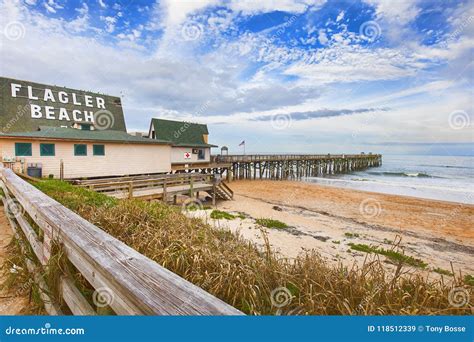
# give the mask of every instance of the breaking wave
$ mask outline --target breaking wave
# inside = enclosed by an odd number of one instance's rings
[[[445,177],[434,176],[426,173],[420,172],[415,172],[411,173],[409,172],[389,172],[387,171],[383,172],[369,171],[368,174],[375,175],[389,176],[396,177],[408,177],[429,178],[443,178]]]

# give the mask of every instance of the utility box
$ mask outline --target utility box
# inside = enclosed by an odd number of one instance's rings
[[[42,164],[40,163],[29,163],[27,167],[27,175],[31,177],[40,178],[42,177]]]

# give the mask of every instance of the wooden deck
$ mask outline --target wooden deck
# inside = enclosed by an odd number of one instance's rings
[[[189,173],[178,173],[169,175],[153,175],[129,177],[123,177],[99,179],[83,180],[77,180],[72,183],[118,198],[138,198],[147,200],[160,199],[164,201],[168,201],[172,199],[176,202],[176,195],[185,195],[193,197],[200,191],[206,191],[212,198],[213,205],[217,199],[229,200],[233,198],[233,193],[231,189],[227,187],[219,177],[213,174]]]

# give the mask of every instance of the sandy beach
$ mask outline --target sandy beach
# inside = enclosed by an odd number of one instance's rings
[[[342,262],[348,265],[365,261],[366,253],[352,250],[349,244],[364,244],[391,250],[397,245],[396,250],[428,263],[426,270],[441,269],[451,271],[451,262],[456,273],[474,274],[474,206],[470,205],[361,191],[290,181],[266,181],[237,181],[229,183],[235,194],[234,201],[223,201],[218,204],[218,209],[227,212],[244,214],[245,218],[230,220],[221,219],[215,220],[209,218],[210,210],[196,212],[191,214],[201,216],[216,226],[229,229],[258,244],[263,244],[261,227],[256,224],[255,219],[262,218],[276,219],[287,224],[290,228],[280,229],[264,228],[272,247],[284,256],[291,258],[306,250],[314,250],[331,262]],[[381,261],[386,258],[380,254]],[[387,263],[388,267],[394,266]]]

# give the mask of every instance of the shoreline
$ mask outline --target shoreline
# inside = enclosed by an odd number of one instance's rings
[[[365,192],[398,196],[406,197],[423,200],[446,202],[456,204],[474,205],[474,193],[466,195],[465,191],[457,189],[449,189],[451,197],[456,192],[464,196],[464,201],[461,199],[456,200],[452,199],[441,199],[439,194],[435,192],[441,193],[448,189],[441,187],[435,187],[428,185],[419,185],[419,184],[412,186],[407,184],[397,183],[383,182],[369,179],[361,181],[334,177],[312,177],[301,181],[305,183],[328,187],[351,190]],[[365,189],[363,185],[366,185],[369,184],[373,187],[379,187],[378,192],[369,188]],[[405,188],[404,194],[391,190],[395,188]],[[421,194],[415,195],[409,194],[412,192],[421,192]],[[341,183],[336,185],[330,183]],[[445,193],[442,197],[446,197]]]
[[[259,245],[264,244],[261,229],[254,221],[259,218],[268,218],[278,220],[289,225],[288,229],[263,228],[273,249],[285,257],[293,258],[305,251],[314,250],[330,262],[341,262],[348,266],[363,263],[368,253],[353,249],[354,245],[373,246],[387,250],[397,250],[411,257],[421,260],[428,265],[425,269],[412,268],[416,270],[432,270],[436,269],[451,272],[451,262],[456,273],[460,271],[464,274],[474,274],[474,226],[471,221],[474,216],[474,205],[355,190],[298,181],[240,180],[229,183],[235,194],[234,201],[225,201],[218,203],[217,209],[228,212],[245,214],[245,219],[225,220],[214,220],[209,217],[211,209],[193,213],[192,216],[199,216],[215,226],[228,229]],[[392,264],[387,263],[387,268],[396,267]]]

